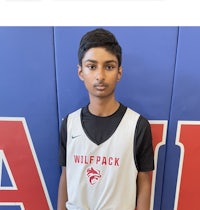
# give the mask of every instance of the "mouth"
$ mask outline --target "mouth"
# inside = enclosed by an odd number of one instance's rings
[[[106,89],[107,85],[105,84],[95,84],[94,86],[96,89],[101,91]]]

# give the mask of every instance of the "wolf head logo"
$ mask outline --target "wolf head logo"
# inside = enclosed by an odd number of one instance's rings
[[[92,166],[91,168],[88,168],[87,171],[87,175],[89,178],[89,180],[90,184],[94,185],[101,177],[100,171],[99,170],[95,170]]]

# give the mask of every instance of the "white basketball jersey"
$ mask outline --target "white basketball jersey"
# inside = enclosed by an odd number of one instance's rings
[[[134,152],[134,138],[136,125],[139,117],[139,114],[128,108],[127,108],[126,112],[117,128],[111,137],[100,145],[93,143],[88,137],[82,128],[81,119],[81,108],[68,116],[67,131],[68,134],[67,139],[67,163],[66,167],[67,173],[67,183],[68,201],[66,205],[68,210],[132,210],[135,208],[136,194],[136,186],[137,170],[135,164],[133,150]]]

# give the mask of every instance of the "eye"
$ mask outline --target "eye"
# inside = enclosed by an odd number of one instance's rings
[[[106,70],[112,70],[116,67],[113,65],[108,64],[110,65],[106,65]]]
[[[95,70],[96,69],[96,65],[92,64],[88,64],[87,67],[87,68],[91,70]]]

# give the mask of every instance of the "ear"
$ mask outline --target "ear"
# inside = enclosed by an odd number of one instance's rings
[[[84,80],[83,75],[82,68],[79,64],[77,65],[78,69],[78,75],[81,81],[82,80],[83,81]]]
[[[118,77],[117,75],[118,79],[117,78],[118,82],[121,78],[122,76],[122,66],[120,66],[118,70]]]

